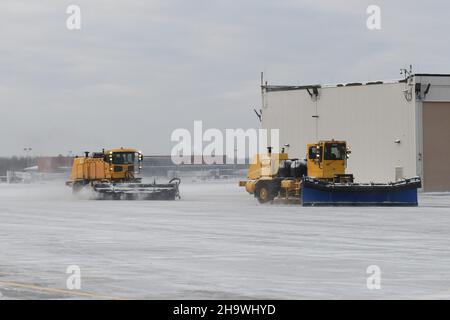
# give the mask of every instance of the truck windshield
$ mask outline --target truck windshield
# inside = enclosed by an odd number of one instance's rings
[[[346,156],[346,145],[342,143],[328,143],[326,144],[325,145],[325,155],[324,153],[325,160],[344,160]]]
[[[121,152],[119,153],[113,153],[112,159],[112,163],[115,164],[134,164],[135,158],[135,154],[130,152],[130,153],[125,152]]]

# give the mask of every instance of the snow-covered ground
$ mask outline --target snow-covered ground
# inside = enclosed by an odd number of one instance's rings
[[[204,182],[181,185],[182,200],[173,202],[131,201],[106,201],[75,199],[63,183],[20,185],[0,184],[0,298],[25,299],[72,298],[215,299],[238,299],[369,298],[450,298],[450,194],[426,194],[420,196],[420,208],[305,208],[295,205],[260,205],[233,182]],[[70,291],[66,286],[67,268],[72,264],[81,268],[81,290]],[[376,264],[381,270],[381,290],[368,290],[366,268]]]

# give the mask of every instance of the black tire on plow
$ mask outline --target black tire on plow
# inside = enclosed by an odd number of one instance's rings
[[[272,202],[278,194],[279,188],[277,188],[277,186],[276,182],[272,180],[273,181],[258,181],[255,188],[255,196],[260,203],[265,203]]]

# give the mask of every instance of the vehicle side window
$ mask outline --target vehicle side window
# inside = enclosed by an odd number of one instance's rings
[[[309,159],[314,160],[318,157],[317,156],[318,152],[317,147],[313,146],[309,148]]]

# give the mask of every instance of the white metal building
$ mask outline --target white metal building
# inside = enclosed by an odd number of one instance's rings
[[[307,143],[329,139],[346,140],[353,151],[348,163],[348,172],[355,174],[355,180],[361,182],[388,182],[404,177],[422,176],[425,191],[450,191],[450,75],[442,74],[415,74],[404,80],[343,84],[332,86],[311,85],[307,86],[283,86],[263,85],[262,127],[266,129],[280,129],[280,145],[289,145],[287,151],[291,157],[305,158]]]

